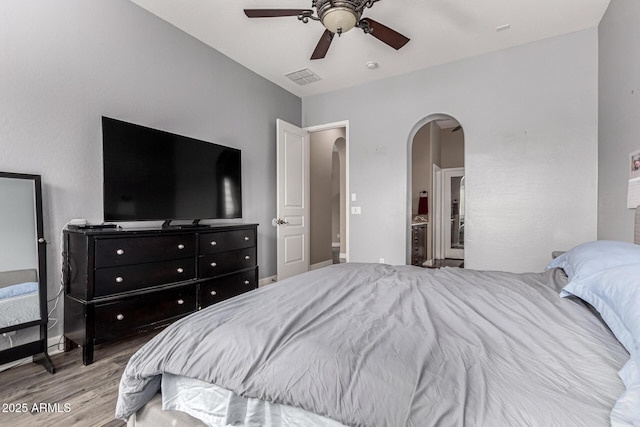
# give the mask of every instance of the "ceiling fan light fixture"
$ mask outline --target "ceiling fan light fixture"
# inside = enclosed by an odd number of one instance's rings
[[[345,33],[354,28],[357,22],[357,17],[354,11],[345,7],[334,7],[325,12],[321,19],[324,26],[333,33],[338,35]]]
[[[335,34],[341,35],[355,27],[362,29],[364,33],[372,36],[389,46],[397,50],[403,47],[410,39],[394,30],[368,17],[362,18],[363,11],[371,7],[380,0],[312,0],[311,9],[244,9],[245,15],[249,18],[267,18],[296,16],[298,20],[306,24],[311,21],[320,21],[325,28],[309,60],[316,60],[325,58]]]

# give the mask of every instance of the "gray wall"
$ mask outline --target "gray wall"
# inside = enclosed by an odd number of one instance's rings
[[[60,283],[61,247],[60,232],[65,223],[72,218],[85,218],[92,222],[102,222],[101,115],[108,116],[241,149],[243,157],[243,193],[244,221],[258,223],[260,277],[275,275],[275,230],[270,223],[276,212],[275,199],[275,119],[280,118],[294,124],[301,124],[301,100],[128,1],[124,0],[79,0],[39,1],[3,0],[0,6],[0,170],[42,174],[45,229],[48,241],[49,295],[56,295]],[[52,317],[61,319],[61,303]],[[61,333],[61,321],[52,332],[52,336]]]
[[[445,129],[441,131],[441,159],[440,168],[449,168],[464,167],[464,132],[462,129],[453,133],[450,129]]]
[[[627,183],[629,178],[629,153],[640,149],[640,1],[612,0],[599,26],[599,132],[598,239],[633,241],[633,210],[626,208]]]
[[[465,267],[514,271],[541,271],[549,261],[552,251],[565,249],[596,237],[597,217],[598,30],[594,28],[476,57],[341,91],[303,98],[303,124],[307,126],[350,120],[350,191],[357,194],[363,214],[350,218],[350,261],[378,262],[379,257],[390,263],[404,264],[409,246],[408,232],[411,204],[410,197],[411,179],[407,176],[411,139],[429,117],[442,112],[454,117],[465,130],[465,161],[467,192]]]

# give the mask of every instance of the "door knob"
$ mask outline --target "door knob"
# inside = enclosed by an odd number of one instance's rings
[[[279,225],[288,224],[288,222],[283,220],[279,218],[273,218],[272,221],[272,226],[274,226],[275,227]]]

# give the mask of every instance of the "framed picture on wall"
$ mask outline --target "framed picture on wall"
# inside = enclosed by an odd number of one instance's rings
[[[640,149],[629,154],[630,174],[630,179],[639,178],[640,178]]]

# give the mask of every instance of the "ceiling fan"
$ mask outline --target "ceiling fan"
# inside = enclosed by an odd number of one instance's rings
[[[362,29],[366,34],[370,34],[386,44],[397,50],[404,46],[410,39],[370,18],[362,18],[363,9],[372,7],[378,0],[312,0],[312,9],[243,9],[248,18],[262,18],[295,16],[305,24],[311,20],[320,21],[326,28],[317,45],[310,59],[321,59],[325,57],[335,34],[339,36],[355,27]]]

